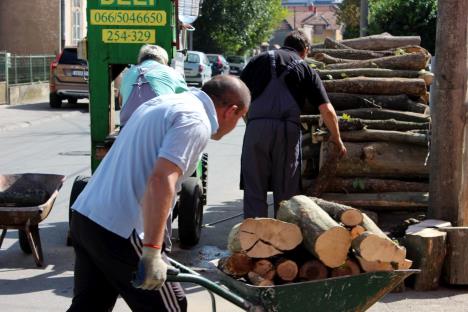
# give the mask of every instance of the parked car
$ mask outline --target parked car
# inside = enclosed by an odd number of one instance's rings
[[[77,59],[77,47],[65,47],[62,52],[50,65],[50,90],[49,103],[51,108],[60,108],[62,104],[62,100],[65,99],[72,104],[77,104],[78,99],[89,98],[88,77],[88,68],[86,60]]]
[[[240,75],[247,63],[247,57],[243,56],[227,56],[227,61],[229,62],[230,68],[230,74],[236,75]]]
[[[207,81],[211,79],[212,71],[210,63],[205,53],[197,51],[188,51],[186,59],[184,63],[184,67],[185,79],[188,84],[194,84],[200,87],[204,85]]]
[[[223,55],[217,54],[207,54],[207,56],[211,64],[212,70],[212,76],[219,75],[229,74],[230,70],[230,66],[226,59],[225,59]]]

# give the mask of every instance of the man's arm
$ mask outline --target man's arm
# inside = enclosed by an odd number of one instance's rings
[[[347,152],[346,148],[341,140],[337,116],[335,111],[333,107],[330,103],[325,103],[321,105],[320,104],[319,109],[320,113],[325,124],[331,133],[330,137],[330,141],[334,143],[336,147],[340,157],[343,157]]]
[[[159,158],[156,162],[154,169],[148,180],[147,185],[142,202],[142,208],[144,231],[144,244],[149,244],[161,246],[163,242],[166,223],[176,192],[176,185],[177,181],[182,174],[181,169],[172,162],[163,158]]]

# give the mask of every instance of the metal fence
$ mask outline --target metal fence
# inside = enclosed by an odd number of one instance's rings
[[[49,80],[50,63],[55,59],[55,55],[33,55],[25,56],[10,54],[4,52],[0,52],[0,81],[5,81],[8,79],[8,85],[45,81]]]

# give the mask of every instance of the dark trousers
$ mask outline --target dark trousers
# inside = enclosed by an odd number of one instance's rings
[[[141,252],[141,241],[134,232],[129,239],[125,239],[105,229],[81,214],[74,212],[71,227],[71,233],[76,253],[74,283],[74,297],[71,306],[68,311],[112,311],[119,294],[133,311],[187,311],[187,301],[182,288],[179,283],[166,282],[160,290],[154,291],[143,290],[135,288],[130,283],[136,270]]]

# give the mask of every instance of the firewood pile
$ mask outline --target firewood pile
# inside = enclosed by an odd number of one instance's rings
[[[360,274],[364,272],[389,271],[396,269],[407,269],[411,267],[412,262],[406,258],[406,249],[393,241],[364,213],[357,209],[317,198],[298,195],[280,204],[276,219],[265,218],[247,219],[232,228],[228,240],[228,245],[231,255],[220,260],[218,266],[223,272],[233,277],[257,286],[268,286]]]
[[[356,207],[370,209],[378,212],[396,210],[416,211],[427,208],[429,171],[427,163],[430,120],[428,87],[432,82],[433,74],[426,71],[431,55],[420,45],[420,37],[400,37],[383,34],[374,36],[345,40],[338,42],[328,39],[320,46],[314,46],[310,52],[308,61],[311,67],[315,67],[322,79],[332,104],[337,112],[342,137],[349,154],[339,161],[335,154],[334,145],[327,141],[328,133],[322,124],[319,115],[302,115],[301,120],[305,130],[303,137],[303,185],[305,194]]]

